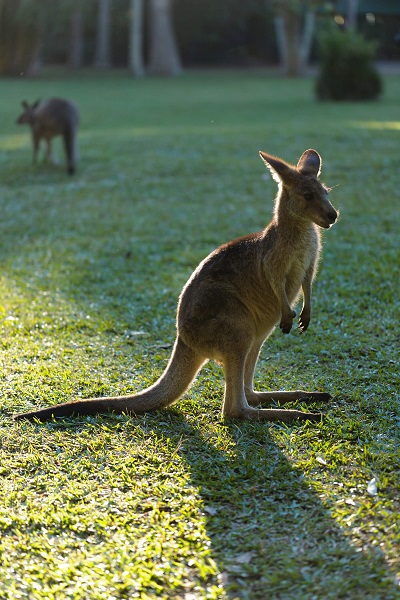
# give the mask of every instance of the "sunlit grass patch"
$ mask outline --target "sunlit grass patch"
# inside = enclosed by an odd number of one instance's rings
[[[400,121],[363,121],[359,122],[355,122],[354,125],[357,127],[369,129],[396,130],[400,130]]]

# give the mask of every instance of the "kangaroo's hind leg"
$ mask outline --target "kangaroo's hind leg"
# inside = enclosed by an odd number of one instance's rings
[[[35,165],[37,164],[40,144],[40,139],[38,135],[34,133],[32,137],[33,151],[32,164]]]
[[[296,410],[278,409],[259,409],[249,405],[246,397],[244,380],[246,360],[248,353],[244,350],[240,351],[236,346],[235,350],[226,354],[223,361],[225,374],[225,390],[223,408],[223,416],[226,418],[236,418],[246,420],[262,420],[273,421],[278,420],[286,422],[291,422],[298,419],[318,421],[321,420],[321,414],[304,412]]]
[[[261,349],[262,343],[254,341],[248,353],[246,358],[244,378],[245,388],[245,392],[247,400],[250,405],[256,405],[260,404],[259,394],[253,390],[254,382],[254,378],[256,366],[259,355]]]
[[[57,163],[52,142],[52,138],[46,138],[46,151],[45,158],[46,162],[56,165]]]
[[[260,404],[271,405],[275,400],[282,404],[296,400],[309,401],[328,401],[331,397],[329,393],[321,392],[310,392],[302,390],[275,391],[263,392],[254,391],[253,386],[254,375],[257,361],[262,344],[255,341],[247,355],[245,369],[245,391],[247,400],[250,406],[256,406]]]
[[[223,361],[225,377],[225,388],[222,412],[224,417],[237,418],[245,418],[246,411],[249,407],[245,393],[244,382],[244,378],[246,354],[245,350],[241,351],[236,349],[223,357]]]
[[[75,172],[76,148],[76,144],[75,133],[73,128],[69,127],[65,129],[63,135],[63,139],[64,145],[67,161],[67,170],[68,174],[73,175]]]

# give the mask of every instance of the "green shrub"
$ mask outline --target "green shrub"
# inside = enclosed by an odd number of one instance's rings
[[[371,100],[377,98],[382,90],[382,80],[373,63],[375,52],[375,45],[365,40],[360,34],[335,29],[320,35],[320,70],[316,85],[316,95],[321,100]]]

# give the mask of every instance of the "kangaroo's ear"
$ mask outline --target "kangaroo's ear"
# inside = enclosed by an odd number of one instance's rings
[[[40,103],[41,100],[39,99],[37,100],[33,103],[32,108],[33,109],[37,108],[37,107]]]
[[[268,154],[262,151],[259,152],[261,158],[267,167],[270,171],[273,178],[277,183],[284,182],[289,183],[293,178],[293,168],[289,164],[282,160],[274,156]]]
[[[21,102],[22,107],[26,110],[29,108],[29,103],[28,105],[27,100],[26,102],[25,100]]]
[[[313,175],[318,177],[321,171],[322,160],[318,152],[312,149],[308,149],[303,153],[298,162],[297,167],[298,172],[304,175]]]

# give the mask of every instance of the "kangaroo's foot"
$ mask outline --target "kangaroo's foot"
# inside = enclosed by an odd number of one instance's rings
[[[299,400],[309,402],[317,401],[322,402],[327,402],[331,397],[330,393],[322,392],[309,392],[301,390],[283,391],[260,392],[256,392],[252,390],[246,390],[246,398],[249,405],[254,406],[261,404],[271,405],[275,400],[281,404],[284,404],[288,402]]]
[[[238,413],[230,414],[224,413],[224,418],[236,418],[244,420],[250,420],[259,421],[263,420],[270,421],[282,421],[288,423],[297,420],[321,421],[323,418],[323,413],[312,413],[286,409],[257,409],[249,406],[244,408]]]

